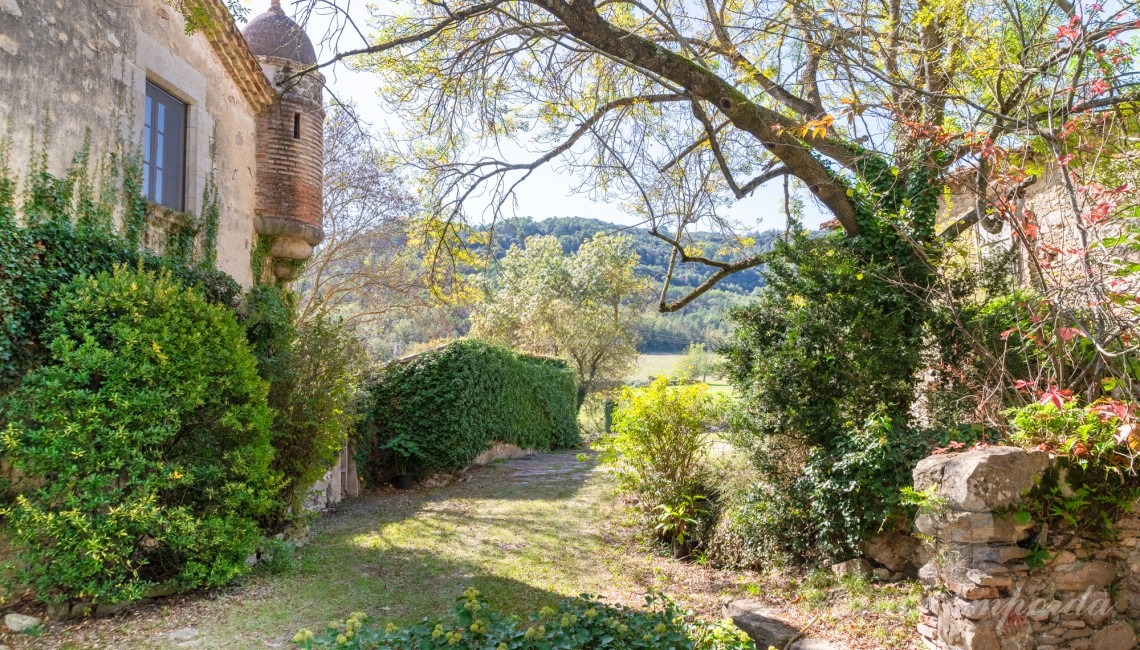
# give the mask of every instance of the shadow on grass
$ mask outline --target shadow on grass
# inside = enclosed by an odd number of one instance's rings
[[[436,489],[372,495],[358,500],[315,526],[312,542],[300,551],[294,572],[257,578],[232,598],[209,625],[209,636],[227,648],[264,647],[264,643],[286,640],[299,628],[319,626],[362,610],[384,623],[390,621],[401,625],[449,613],[456,598],[470,585],[481,591],[495,608],[507,614],[527,615],[583,590],[602,591],[612,578],[596,563],[601,543],[592,527],[596,525],[596,495],[582,495],[597,461],[577,461],[574,451],[499,462],[470,472],[468,481]],[[247,647],[233,639],[254,639]]]

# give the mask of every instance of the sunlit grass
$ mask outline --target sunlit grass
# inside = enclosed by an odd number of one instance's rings
[[[603,474],[592,473],[593,461],[580,462],[571,453],[561,464],[571,466],[571,472],[539,475],[514,482],[503,482],[504,467],[489,468],[471,482],[438,489],[366,499],[317,524],[314,538],[300,553],[300,568],[292,574],[259,576],[251,581],[248,597],[236,600],[201,628],[205,636],[231,649],[264,648],[266,642],[286,639],[298,628],[318,626],[359,609],[383,621],[405,624],[448,611],[455,597],[471,585],[480,590],[494,606],[508,613],[526,613],[582,593],[605,593],[620,589],[622,580],[601,559],[606,555],[596,525],[614,505],[612,493]]]

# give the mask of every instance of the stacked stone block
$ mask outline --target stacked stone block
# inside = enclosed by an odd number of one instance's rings
[[[1084,538],[1067,531],[1043,531],[1035,521],[1019,523],[1011,513],[1054,461],[1046,453],[1005,447],[990,447],[957,454],[936,455],[923,460],[914,471],[914,487],[931,495],[929,507],[916,519],[916,528],[932,542],[932,559],[921,569],[920,578],[932,588],[922,603],[918,630],[926,647],[941,650],[1129,650],[1137,645],[1131,621],[1140,616],[1140,547],[1140,517],[1131,513],[1116,523],[1117,539],[1107,541]],[[1030,567],[1031,548],[1045,548],[1047,555],[1039,553]]]

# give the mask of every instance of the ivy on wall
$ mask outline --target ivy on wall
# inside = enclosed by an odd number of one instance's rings
[[[367,472],[375,481],[392,454],[407,472],[424,475],[466,467],[494,441],[532,449],[558,449],[578,444],[576,376],[563,361],[522,355],[507,349],[472,340],[463,340],[402,362],[390,364],[368,383],[364,423],[358,427],[357,448]]]
[[[173,250],[161,255],[141,247],[146,226],[147,204],[141,193],[141,168],[138,156],[108,156],[97,166],[92,164],[89,136],[74,158],[65,175],[58,177],[48,172],[46,152],[32,156],[33,164],[24,175],[22,192],[9,166],[9,142],[0,140],[0,393],[7,389],[45,354],[42,338],[44,317],[58,290],[79,275],[94,275],[112,270],[116,265],[139,266],[152,270],[164,269],[185,285],[200,286],[209,301],[234,307],[240,295],[240,286],[231,277],[214,269],[211,262],[195,260],[186,252],[194,246],[176,243]],[[115,229],[114,214],[120,214],[122,229]],[[96,166],[101,177],[97,181],[91,171]]]

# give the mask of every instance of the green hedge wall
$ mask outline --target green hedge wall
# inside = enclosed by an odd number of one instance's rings
[[[562,361],[521,355],[511,350],[472,340],[465,340],[387,366],[369,381],[365,418],[358,431],[358,450],[364,452],[366,471],[375,479],[391,457],[382,446],[398,436],[413,441],[422,454],[410,467],[419,476],[466,467],[495,441],[532,449],[553,449],[570,447],[578,443],[576,377]]]

